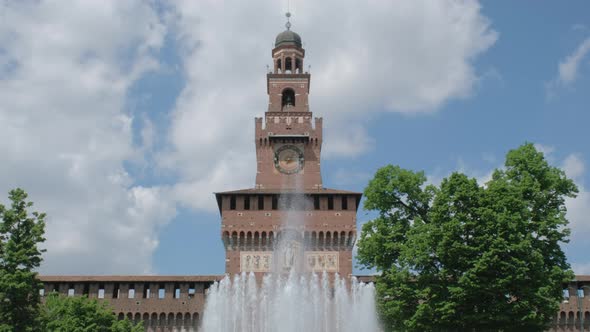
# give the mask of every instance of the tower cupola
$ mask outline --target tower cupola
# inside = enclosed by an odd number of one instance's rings
[[[274,74],[303,74],[303,59],[305,55],[305,51],[302,47],[302,41],[299,35],[291,30],[290,13],[286,13],[287,19],[286,30],[278,34],[275,40],[275,46],[272,52],[274,64]]]
[[[294,32],[289,29],[286,30],[278,34],[275,41],[275,47],[283,46],[284,45],[295,46],[300,48],[302,47],[302,43],[301,38],[298,34]]]

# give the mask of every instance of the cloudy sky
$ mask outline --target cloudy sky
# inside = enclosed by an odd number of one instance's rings
[[[27,190],[37,209],[48,213],[46,253],[43,274],[223,274],[224,255],[213,191],[253,187],[255,171],[253,136],[255,116],[262,116],[266,106],[265,74],[275,36],[284,29],[287,0],[224,1],[220,0],[150,1],[113,1],[0,0],[0,193],[18,186]],[[578,198],[566,202],[573,235],[565,250],[576,273],[590,273],[590,131],[590,3],[584,0],[527,2],[458,0],[452,1],[409,0],[405,1],[291,0],[293,30],[302,36],[312,75],[311,110],[324,118],[325,134],[322,169],[325,186],[361,191],[376,169],[389,163],[426,172],[434,183],[457,169],[484,181],[493,169],[502,165],[505,153],[526,141],[535,142],[553,165],[562,167],[581,189]],[[359,211],[360,224],[372,215]]]

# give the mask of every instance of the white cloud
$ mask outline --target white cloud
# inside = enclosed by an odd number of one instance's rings
[[[572,85],[577,79],[580,73],[580,65],[590,51],[590,37],[582,41],[573,53],[567,56],[558,63],[558,70],[557,77],[546,84],[546,93],[548,98],[550,99],[554,97],[558,88]]]
[[[539,144],[541,143],[535,143],[534,146],[536,150],[543,153],[545,158],[547,158],[555,151],[555,147],[554,146]]]
[[[370,149],[373,141],[365,126],[371,112],[387,111],[407,113],[432,113],[450,100],[470,96],[479,79],[473,64],[477,56],[492,46],[498,34],[490,28],[488,19],[482,15],[477,1],[372,1],[368,5],[350,1],[333,0],[321,1],[304,0],[294,3],[293,30],[300,34],[307,52],[305,63],[312,65],[310,104],[315,116],[325,117],[325,157],[353,157]],[[178,170],[181,180],[175,191],[181,200],[197,208],[215,208],[213,196],[201,194],[224,189],[230,178],[239,181],[232,186],[253,186],[255,172],[253,134],[253,116],[262,116],[266,110],[265,66],[271,63],[270,51],[275,36],[283,30],[284,20],[280,13],[284,11],[276,1],[266,0],[245,2],[237,1],[224,2],[184,0],[175,3],[176,16],[174,20],[183,51],[182,59],[187,81],[173,114],[169,138],[171,148],[159,158],[160,165]]]
[[[80,1],[64,3],[53,1],[32,1],[2,2],[0,26],[0,128],[0,154],[4,157],[0,167],[0,190],[5,194],[11,188],[18,186],[29,192],[36,209],[48,213],[46,259],[41,271],[45,273],[138,273],[152,271],[151,256],[157,244],[157,229],[175,215],[174,204],[166,200],[166,189],[135,186],[133,176],[125,172],[124,161],[141,162],[143,147],[134,145],[132,124],[137,118],[125,110],[126,96],[131,85],[146,72],[158,68],[158,63],[152,54],[162,46],[166,29],[154,9],[142,1]],[[149,126],[144,126],[145,148],[149,148]]]
[[[573,83],[576,79],[578,74],[579,68],[581,62],[584,58],[590,51],[590,38],[587,38],[582,42],[574,52],[559,63],[558,68],[558,80],[563,84],[569,84]]]
[[[562,169],[563,168],[567,176],[573,179],[576,179],[583,175],[585,168],[584,163],[579,154],[571,154],[566,157],[563,163]]]

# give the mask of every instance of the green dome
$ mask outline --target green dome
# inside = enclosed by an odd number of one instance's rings
[[[301,48],[302,46],[301,37],[296,33],[290,30],[286,30],[277,35],[275,43],[275,47],[281,46],[284,45],[294,45]]]

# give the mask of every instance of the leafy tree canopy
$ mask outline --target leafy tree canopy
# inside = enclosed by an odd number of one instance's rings
[[[91,300],[85,297],[71,297],[61,296],[56,293],[52,293],[47,298],[41,314],[45,327],[44,331],[57,332],[143,332],[144,330],[142,323],[134,324],[127,319],[121,320],[117,319],[106,302],[100,302],[96,300]]]
[[[562,295],[562,284],[574,277],[559,244],[569,241],[564,198],[575,197],[577,189],[574,183],[559,169],[549,165],[541,152],[537,151],[532,144],[528,143],[508,152],[504,168],[495,170],[489,183],[481,184],[461,173],[455,173],[443,180],[439,186],[427,185],[424,172],[415,172],[390,165],[379,169],[365,190],[365,209],[377,211],[378,217],[364,224],[358,244],[358,258],[361,265],[383,272],[377,281],[378,307],[385,324],[390,329],[412,331],[506,331],[545,330],[557,311]]]
[[[0,204],[0,331],[36,331],[39,325],[37,319],[40,300],[39,291],[42,285],[37,279],[35,269],[39,267],[42,260],[42,250],[38,248],[38,244],[44,242],[45,214],[36,212],[29,213],[28,209],[34,204],[26,201],[28,195],[21,189],[15,189],[9,192],[9,198],[11,202],[10,209]]]

